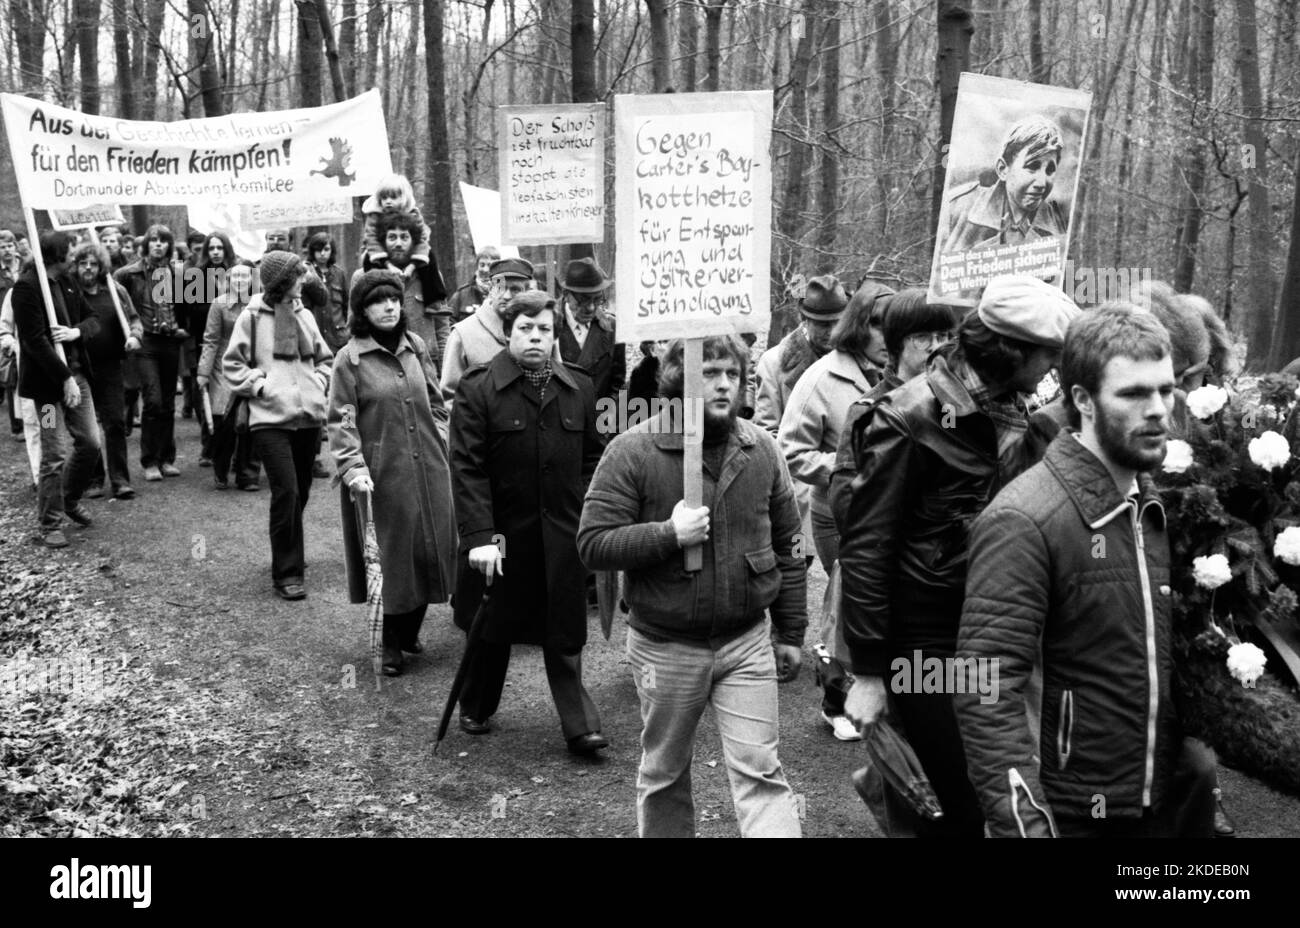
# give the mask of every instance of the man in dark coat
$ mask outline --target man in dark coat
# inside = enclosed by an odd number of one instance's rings
[[[513,643],[542,645],[548,680],[569,748],[576,753],[590,753],[607,746],[596,709],[581,682],[581,651],[586,639],[585,570],[577,554],[576,537],[584,494],[604,447],[596,427],[595,397],[590,379],[574,364],[553,365],[555,302],[539,290],[514,295],[500,313],[508,344],[489,364],[471,369],[459,382],[452,411],[450,440],[454,495],[461,553],[456,587],[455,622],[468,630],[487,582],[493,587],[481,639],[474,651],[460,702],[462,729],[471,734],[485,734],[500,700]]]
[[[1000,678],[1000,698],[988,699],[959,688],[956,704],[972,780],[979,790],[992,836],[1163,837],[1212,837],[1214,816],[1214,755],[1202,742],[1183,738],[1172,693],[1174,651],[1171,639],[1170,556],[1164,509],[1151,474],[1164,460],[1176,383],[1169,337],[1152,316],[1120,303],[1082,316],[1069,326],[1061,369],[1070,430],[1059,432],[1042,461],[1010,484],[976,520],[971,531],[969,576],[957,645],[960,666],[990,665]],[[1041,726],[1027,727],[1027,683],[1036,669],[1042,671],[1041,706],[1031,707]]]
[[[569,261],[562,284],[561,302],[564,308],[559,320],[558,342],[561,356],[567,362],[580,366],[591,377],[597,399],[608,398],[615,401],[624,384],[626,369],[626,354],[624,345],[616,342],[614,320],[607,308],[607,292],[613,283],[591,257]]]
[[[491,285],[491,266],[502,257],[496,247],[486,246],[476,255],[476,268],[474,278],[468,283],[457,289],[447,303],[453,326],[474,314],[488,297]]]
[[[37,505],[42,543],[51,548],[64,547],[69,543],[60,528],[65,517],[86,527],[93,522],[80,501],[101,448],[90,384],[90,359],[83,346],[100,332],[100,322],[68,278],[71,237],[63,232],[48,232],[40,238],[41,257],[45,265],[56,323],[51,323],[34,263],[25,267],[12,291],[15,329],[21,348],[18,394],[35,402],[40,426],[41,465],[39,473]],[[67,453],[64,430],[72,442],[71,456]],[[62,345],[64,355],[61,359],[55,345]]]

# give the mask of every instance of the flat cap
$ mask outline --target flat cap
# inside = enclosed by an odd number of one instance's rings
[[[995,276],[987,285],[977,307],[978,316],[991,331],[1006,337],[1059,350],[1063,347],[1066,330],[1071,320],[1080,314],[1080,308],[1060,289],[1029,274]]]
[[[489,270],[489,276],[494,278],[500,276],[510,278],[534,279],[534,269],[531,263],[521,258],[507,258],[498,260],[492,263]]]

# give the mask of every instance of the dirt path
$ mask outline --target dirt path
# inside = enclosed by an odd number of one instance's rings
[[[566,751],[536,648],[517,648],[494,733],[473,739],[454,727],[436,757],[429,754],[434,728],[463,643],[445,606],[431,607],[423,636],[426,652],[378,693],[370,673],[362,607],[349,605],[343,576],[338,494],[316,480],[307,513],[308,600],[285,603],[271,595],[266,531],[268,494],[213,490],[210,470],[197,468],[197,424],[177,421],[182,477],[157,484],[136,483],[139,496],[132,502],[89,501],[96,526],[70,532],[74,544],[63,552],[46,552],[23,537],[7,537],[0,549],[7,570],[30,569],[68,577],[71,603],[62,632],[124,667],[119,703],[129,703],[142,734],[130,763],[159,766],[118,826],[141,833],[189,833],[199,835],[634,836],[634,782],[639,753],[638,699],[621,650],[625,627],[617,620],[611,642],[604,641],[593,615],[583,673],[612,745],[598,762],[571,757]],[[852,790],[847,774],[864,761],[860,746],[835,742],[819,718],[808,657],[799,681],[781,689],[782,761],[805,810],[806,835],[871,836],[878,832]],[[1221,781],[1241,831],[1249,835],[1300,836],[1300,799],[1279,794],[1246,776],[1224,769]],[[717,732],[706,714],[693,767],[699,830],[705,836],[737,835]],[[0,476],[7,527],[32,525],[33,496],[26,488],[22,445],[0,440]],[[20,648],[6,618],[0,621],[0,658],[10,658]],[[108,617],[95,635],[80,617],[90,611]],[[815,570],[809,602],[819,602],[826,577]],[[31,809],[0,804],[0,814],[13,820]],[[22,640],[39,656],[40,639]],[[58,710],[78,719],[76,706]]]

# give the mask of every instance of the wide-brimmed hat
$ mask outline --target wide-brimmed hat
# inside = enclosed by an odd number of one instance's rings
[[[804,296],[800,302],[799,307],[802,316],[812,321],[832,322],[838,319],[848,304],[848,298],[843,287],[837,278],[831,274],[810,279],[807,284]]]
[[[530,280],[534,278],[534,268],[531,263],[521,258],[507,258],[493,262],[489,270],[489,275],[494,278],[499,276],[509,278],[518,278]]]
[[[609,288],[613,282],[611,278],[607,277],[592,257],[587,257],[570,261],[566,268],[562,286],[565,290],[576,293],[594,293],[603,291]]]

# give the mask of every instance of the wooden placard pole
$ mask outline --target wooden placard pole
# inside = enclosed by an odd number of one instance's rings
[[[35,267],[40,288],[47,312],[50,329],[59,324],[53,303],[49,282],[39,241],[39,237],[33,209],[24,205],[23,209],[28,230],[29,245],[32,250],[32,260]],[[54,342],[54,347],[61,361],[66,364],[67,358],[61,342]]]
[[[698,508],[702,503],[702,451],[704,403],[703,362],[703,338],[689,338],[684,341],[683,436],[683,498],[687,507]],[[684,551],[684,568],[690,572],[702,570],[703,545],[688,546]]]
[[[557,283],[555,278],[556,270],[556,247],[548,244],[545,248],[545,260],[547,279],[547,288],[548,296],[554,299],[557,294]]]
[[[130,327],[122,307],[111,267],[104,268],[107,280],[107,287],[120,325],[123,333],[124,342],[129,341],[131,336]],[[101,250],[100,239],[94,226],[89,226],[88,230],[91,240],[97,251]]]

